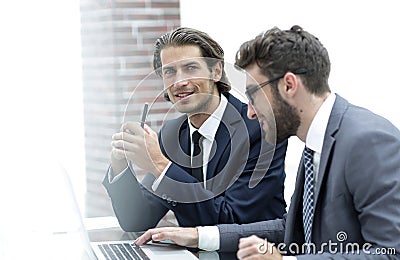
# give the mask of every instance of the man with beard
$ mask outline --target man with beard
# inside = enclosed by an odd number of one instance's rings
[[[298,26],[294,26],[289,30],[272,29],[243,44],[237,54],[236,65],[244,69],[250,76],[247,82],[246,91],[250,104],[247,117],[260,120],[269,141],[271,116],[275,116],[278,141],[294,135],[306,144],[298,170],[295,188],[288,213],[281,219],[241,225],[217,225],[218,236],[214,238],[220,241],[219,251],[237,251],[238,259],[394,259],[400,252],[400,131],[387,120],[363,108],[352,105],[342,97],[331,92],[328,83],[330,64],[328,52],[318,39]],[[170,239],[182,245],[197,247],[198,237],[193,229],[154,229],[145,233],[136,243],[140,245],[150,239],[157,240]],[[271,109],[266,109],[268,99],[271,103]]]
[[[172,102],[177,110],[186,114],[178,118],[165,122],[159,134],[146,125],[142,128],[139,122],[128,122],[123,125],[120,132],[113,135],[111,158],[111,166],[103,182],[110,196],[115,213],[122,228],[126,231],[142,231],[154,227],[169,210],[173,211],[180,226],[194,226],[213,225],[223,223],[246,223],[282,217],[285,212],[285,203],[283,195],[285,174],[283,169],[287,143],[287,139],[275,146],[267,144],[261,137],[262,132],[258,122],[247,118],[247,106],[229,93],[231,88],[224,70],[224,54],[222,48],[205,33],[189,28],[178,28],[162,36],[156,40],[153,65],[156,73],[162,77],[166,99]],[[149,172],[140,184],[127,161]],[[250,186],[252,178],[256,178],[257,185]],[[207,236],[208,232],[205,228],[198,231]]]

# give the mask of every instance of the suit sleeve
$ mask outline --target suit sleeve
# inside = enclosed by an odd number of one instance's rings
[[[220,236],[220,252],[236,252],[238,249],[239,238],[248,237],[248,236],[255,235],[261,238],[266,238],[270,242],[277,244],[282,243],[284,239],[285,227],[285,221],[286,213],[284,218],[280,219],[265,221],[258,222],[247,224],[224,224],[218,225]]]
[[[153,195],[148,189],[151,189],[152,175],[148,174],[145,178],[142,183],[148,183],[149,188],[139,183],[134,175],[128,167],[115,182],[110,183],[108,179],[109,171],[103,181],[103,184],[107,191],[111,199],[113,208],[116,216],[122,229],[127,232],[136,231],[143,231],[156,226],[159,221],[166,213],[168,209],[164,207],[158,202],[159,198]],[[111,167],[109,169],[110,172]]]

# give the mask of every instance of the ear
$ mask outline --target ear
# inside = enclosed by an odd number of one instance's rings
[[[221,80],[222,76],[223,69],[222,64],[222,63],[223,62],[219,61],[213,66],[212,70],[213,78],[214,82],[217,82]]]
[[[286,73],[283,79],[283,83],[280,87],[280,89],[281,95],[287,98],[293,98],[298,92],[299,88],[299,84],[300,82],[296,76],[296,75],[290,72]]]

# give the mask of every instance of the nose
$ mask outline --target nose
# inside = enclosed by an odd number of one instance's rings
[[[256,119],[256,112],[253,106],[253,104],[252,106],[249,102],[248,104],[247,117],[250,119]]]
[[[174,85],[175,87],[179,87],[184,86],[188,84],[188,75],[186,75],[182,69],[177,69],[174,79]]]
[[[189,82],[188,77],[183,74],[179,69],[174,75],[169,75],[169,76],[164,78],[164,88],[169,89],[179,89],[179,88],[187,86]]]
[[[188,80],[187,78],[179,79],[177,78],[173,84],[174,87],[177,88],[178,88],[188,85]]]

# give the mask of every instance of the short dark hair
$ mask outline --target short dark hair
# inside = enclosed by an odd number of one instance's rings
[[[230,91],[231,87],[230,85],[224,69],[224,52],[220,45],[207,34],[201,31],[195,29],[184,27],[180,27],[163,35],[156,40],[155,45],[155,49],[153,55],[153,67],[157,74],[161,76],[161,72],[160,69],[162,65],[160,54],[163,49],[170,46],[176,47],[183,46],[198,46],[200,49],[203,57],[210,58],[206,60],[209,70],[220,60],[222,64],[222,76],[220,81],[216,82],[217,87],[220,94],[222,94]],[[168,95],[163,96],[169,101]]]
[[[323,93],[330,92],[328,81],[330,70],[330,62],[327,50],[315,36],[305,31],[299,26],[295,25],[289,30],[281,30],[275,27],[259,35],[255,38],[242,44],[239,50],[236,54],[236,60],[235,65],[243,69],[252,64],[255,63],[261,68],[261,73],[270,78],[277,77],[291,71],[302,70],[306,69],[306,73],[301,75],[303,81],[305,86],[309,92],[318,95],[322,95]]]

